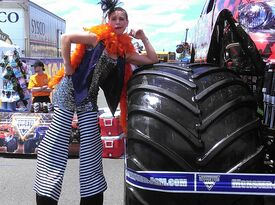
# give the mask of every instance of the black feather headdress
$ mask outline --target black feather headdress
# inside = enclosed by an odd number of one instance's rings
[[[108,13],[112,13],[115,10],[116,6],[120,4],[119,0],[102,0],[99,2],[97,3],[101,5],[102,12],[103,10],[103,17],[106,18],[108,14]]]

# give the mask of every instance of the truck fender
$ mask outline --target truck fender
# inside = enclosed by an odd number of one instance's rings
[[[258,51],[255,44],[251,38],[248,34],[242,27],[234,18],[232,14],[229,10],[225,9],[226,10],[222,10],[217,18],[212,34],[212,36],[208,54],[207,57],[207,62],[213,63],[214,60],[218,61],[218,63],[221,63],[218,56],[225,48],[222,41],[223,37],[223,32],[225,23],[228,22],[229,26],[230,26],[230,30],[234,36],[237,42],[239,42],[241,47],[244,52],[251,60],[251,61],[255,67],[255,74],[259,75],[263,75],[264,71],[265,64]]]

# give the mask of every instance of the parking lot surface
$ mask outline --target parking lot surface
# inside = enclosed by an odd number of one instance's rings
[[[35,175],[36,159],[34,158],[27,158],[0,156],[0,191],[1,205],[35,205],[35,194],[32,190]],[[104,195],[104,205],[123,205],[124,178],[123,167],[124,159],[103,159],[104,173],[108,184],[108,188]],[[63,183],[63,187],[59,203],[59,205],[79,205],[80,196],[79,195],[79,184],[78,175],[79,159],[75,158],[70,160],[69,158]]]

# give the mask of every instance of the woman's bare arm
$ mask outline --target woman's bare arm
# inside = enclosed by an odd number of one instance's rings
[[[63,58],[65,69],[65,74],[68,75],[72,75],[74,71],[71,65],[71,61],[70,57],[71,53],[71,45],[72,43],[79,44],[83,44],[90,45],[94,47],[95,46],[97,42],[97,38],[95,34],[83,32],[84,33],[79,33],[63,34],[61,37],[61,53]]]
[[[141,55],[137,53],[132,54],[127,57],[127,61],[130,63],[137,65],[141,65],[157,63],[158,61],[157,55],[154,48],[153,47],[143,31],[144,30],[139,30],[135,31],[131,30],[130,35],[137,39],[139,39],[142,41],[146,51],[146,53],[145,55]]]

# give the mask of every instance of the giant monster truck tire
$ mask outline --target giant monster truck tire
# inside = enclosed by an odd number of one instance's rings
[[[257,104],[248,87],[234,72],[208,64],[192,64],[187,67],[165,64],[156,64],[150,68],[138,70],[130,81],[128,89],[128,126],[126,155],[127,168],[137,171],[165,171],[188,172],[219,172],[260,173],[263,160],[263,149],[262,142],[259,132],[259,119],[257,115]],[[263,200],[261,196],[230,195],[220,194],[170,193],[146,190],[135,187],[125,182],[125,205],[132,205],[241,205],[261,205]]]

